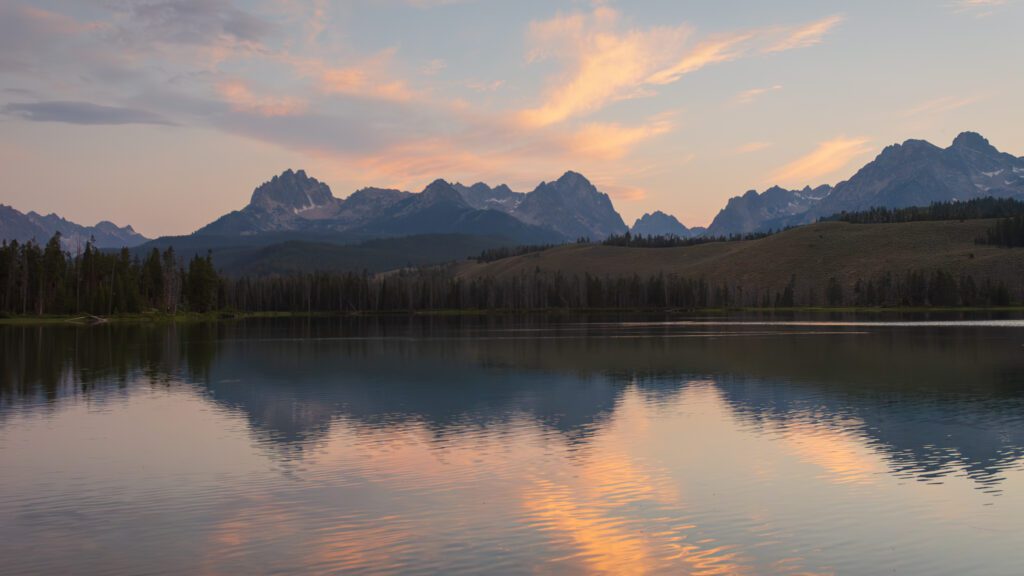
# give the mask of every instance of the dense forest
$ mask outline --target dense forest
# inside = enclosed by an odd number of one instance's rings
[[[115,253],[100,251],[89,242],[79,254],[72,255],[62,250],[59,233],[42,247],[34,243],[0,243],[0,313],[9,315],[86,314],[105,315],[155,310],[173,314],[183,307],[189,311],[206,312],[215,310],[219,303],[218,298],[223,282],[215,270],[210,257],[194,257],[186,263],[180,260],[170,247],[162,253],[155,249],[144,259],[132,258],[127,248]]]
[[[1000,246],[1009,248],[1024,247],[1024,214],[1000,219],[994,225],[988,229],[984,238],[977,239],[979,244],[986,244]]]
[[[1019,303],[1019,297],[1006,286],[963,276],[956,277],[940,270],[885,274],[844,284],[833,278],[823,287],[801,282],[794,276],[784,288],[713,285],[702,279],[660,274],[648,277],[569,276],[537,271],[505,279],[460,279],[443,267],[404,271],[376,276],[365,273],[322,273],[230,278],[217,274],[210,255],[180,260],[171,248],[161,252],[155,249],[144,258],[132,258],[127,250],[109,254],[87,244],[83,252],[73,255],[62,250],[58,236],[45,245],[0,243],[0,315],[118,314],[231,311],[244,312],[301,312],[334,313],[489,309],[512,310],[553,309],[687,309],[737,307],[783,308],[801,306],[1002,306]]]
[[[901,223],[925,221],[968,220],[1006,218],[1024,215],[1024,202],[1010,198],[983,197],[964,201],[938,202],[922,207],[909,207],[892,209],[881,207],[874,207],[864,211],[844,212],[820,219],[819,221],[837,221],[861,224]]]

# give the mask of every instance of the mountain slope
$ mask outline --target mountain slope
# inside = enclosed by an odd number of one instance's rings
[[[62,243],[65,249],[74,251],[82,247],[91,239],[98,248],[110,248],[133,247],[141,244],[149,240],[129,226],[120,227],[108,221],[102,221],[94,226],[84,226],[67,220],[55,214],[51,214],[44,216],[34,212],[23,213],[11,207],[0,204],[0,240],[25,242],[32,241],[42,244],[47,242],[59,231],[62,236]]]
[[[850,295],[856,278],[870,279],[884,272],[901,274],[911,270],[932,271],[942,269],[955,275],[970,274],[980,283],[985,279],[1004,282],[1016,296],[1024,294],[1024,250],[974,244],[994,222],[990,220],[968,220],[890,224],[853,224],[838,222],[823,222],[800,227],[757,240],[710,243],[679,248],[632,248],[591,244],[575,244],[493,262],[464,264],[458,273],[464,278],[505,278],[536,273],[620,277],[636,274],[642,277],[664,273],[705,280],[712,285],[742,286],[746,294],[760,296],[765,291],[780,292],[795,274],[798,295],[806,295],[809,288],[814,286],[819,296],[831,277],[836,277]]]
[[[508,245],[508,238],[457,234],[430,234],[371,240],[357,244],[343,245],[312,241],[289,241],[256,248],[232,248],[212,252],[214,263],[218,270],[229,276],[262,276],[280,274],[320,272],[338,273],[347,272],[360,272],[378,273],[402,268],[434,265],[464,260],[468,257],[475,256],[486,250]]]

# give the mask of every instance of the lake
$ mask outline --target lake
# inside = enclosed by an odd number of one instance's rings
[[[1024,321],[1009,318],[876,316],[571,317],[452,317],[242,320],[203,324],[0,327],[0,574],[366,573],[379,574],[537,573],[796,574],[1024,574]]]

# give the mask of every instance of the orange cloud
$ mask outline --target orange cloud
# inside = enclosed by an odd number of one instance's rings
[[[416,99],[420,96],[404,81],[391,78],[387,71],[396,50],[392,48],[383,51],[367,59],[349,66],[338,67],[329,65],[325,60],[280,55],[278,59],[292,66],[298,75],[312,78],[319,90],[327,94],[343,94],[355,97],[389,101],[408,102]]]
[[[754,34],[746,33],[706,41],[698,45],[673,66],[658,72],[648,78],[647,82],[654,84],[667,84],[675,82],[682,76],[699,70],[709,65],[734,60],[745,54],[740,45],[752,38]]]
[[[839,137],[834,139],[820,143],[814,151],[782,167],[771,175],[771,181],[784,185],[806,185],[821,178],[832,174],[843,168],[856,158],[870,151],[867,138],[851,138]]]
[[[306,107],[306,103],[296,98],[288,97],[274,98],[260,97],[254,94],[250,88],[241,80],[231,80],[217,84],[217,92],[237,111],[252,112],[269,117],[294,115],[304,111]]]
[[[783,86],[778,84],[768,87],[755,88],[744,91],[738,94],[735,99],[735,102],[739,104],[748,104],[752,102],[762,95],[772,92],[782,90]]]
[[[576,116],[591,113],[615,101],[654,94],[652,87],[677,82],[681,77],[713,64],[731,61],[758,52],[777,52],[814,45],[821,42],[825,34],[843,20],[842,16],[834,16],[793,28],[764,28],[710,37],[692,46],[686,46],[692,30],[688,25],[666,26],[619,31],[620,18],[618,12],[606,6],[598,6],[589,14],[577,13],[531,24],[526,40],[532,47],[527,58],[529,63],[557,55],[568,62],[567,70],[552,84],[540,105],[520,112],[519,119],[524,126],[541,127],[559,123]]]
[[[645,94],[635,89],[644,83],[663,57],[660,49],[681,43],[688,30],[662,28],[647,32],[632,32],[625,35],[603,32],[579,35],[575,42],[574,68],[568,78],[549,90],[542,106],[522,111],[521,118],[526,125],[538,127],[555,124],[577,115],[594,111],[611,101],[634,97]],[[577,25],[571,21],[565,25],[570,29]]]
[[[766,53],[778,52],[812,46],[821,43],[825,35],[845,19],[840,15],[833,15],[797,28],[788,30],[783,38],[764,49]]]
[[[570,138],[570,147],[572,151],[578,154],[594,158],[608,160],[616,160],[626,155],[634,145],[672,130],[673,124],[669,118],[661,117],[641,126],[626,126],[616,123],[593,123],[587,124]]]
[[[372,61],[364,65],[342,68],[326,68],[319,74],[319,88],[328,93],[339,93],[354,96],[396,101],[411,101],[414,97],[414,93],[403,80],[384,80],[376,62]]]

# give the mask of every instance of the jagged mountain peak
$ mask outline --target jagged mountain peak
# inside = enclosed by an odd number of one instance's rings
[[[554,182],[550,183],[562,193],[567,193],[574,192],[578,194],[585,194],[595,192],[596,188],[585,176],[580,173],[573,171],[566,171],[559,179]]]
[[[505,183],[492,188],[481,181],[468,186],[438,178],[417,194],[374,188],[361,189],[342,201],[334,198],[328,187],[300,170],[294,171],[289,169],[256,188],[249,206],[228,214],[198,231],[200,235],[248,235],[279,231],[356,231],[367,234],[384,233],[391,235],[406,233],[450,232],[482,226],[488,221],[497,230],[502,227],[521,237],[526,234],[539,238],[559,237],[569,240],[581,237],[602,238],[627,229],[609,198],[578,172],[568,171],[555,181],[541,184],[528,194],[512,191]]]
[[[914,156],[921,156],[941,152],[941,148],[927,141],[918,139],[908,139],[901,143],[894,143],[884,148],[880,154],[876,157],[876,161],[887,162],[903,162],[907,157]]]
[[[950,147],[952,149],[964,149],[987,153],[998,153],[998,150],[990,144],[989,140],[976,132],[966,131],[959,134],[953,141]]]
[[[308,176],[304,170],[295,171],[288,169],[278,175],[275,175],[271,180],[262,184],[253,191],[249,206],[255,209],[269,212],[276,211],[290,211],[296,213],[327,205],[336,200],[327,185],[314,178]]]
[[[893,208],[928,205],[933,202],[961,200],[985,196],[1003,197],[1024,195],[1024,162],[1014,156],[999,151],[982,136],[974,132],[962,132],[949,148],[943,149],[923,140],[909,140],[900,145],[889,146],[873,161],[864,166],[848,180],[837,185],[835,191],[809,213],[808,218],[824,217],[843,211],[863,210],[874,206]]]
[[[806,187],[801,190],[785,190],[775,185],[761,194],[751,191],[730,199],[708,230],[714,235],[760,231],[807,223],[843,211],[855,211],[876,207],[899,208],[909,206],[925,206],[933,202],[970,199],[985,196],[1008,197],[1024,197],[1024,159],[999,151],[977,132],[963,132],[945,149],[921,139],[910,139],[886,147],[870,162],[862,167],[850,178],[834,186]]]
[[[615,210],[608,195],[601,192],[581,174],[569,170],[554,182],[541,182],[534,191],[524,197],[516,213],[527,222],[544,225],[556,230],[568,238],[588,237],[593,238],[604,238],[610,235],[624,232],[627,228],[621,217]]]
[[[442,179],[436,179],[423,190],[420,195],[420,200],[443,201],[449,202],[460,205],[467,204],[462,196],[452,184]]]
[[[752,189],[742,195],[731,198],[725,207],[718,213],[708,229],[710,235],[724,235],[783,228],[789,220],[806,212],[831,193],[833,187],[824,185],[813,188],[808,186],[800,190],[791,190],[775,185],[760,193]]]

